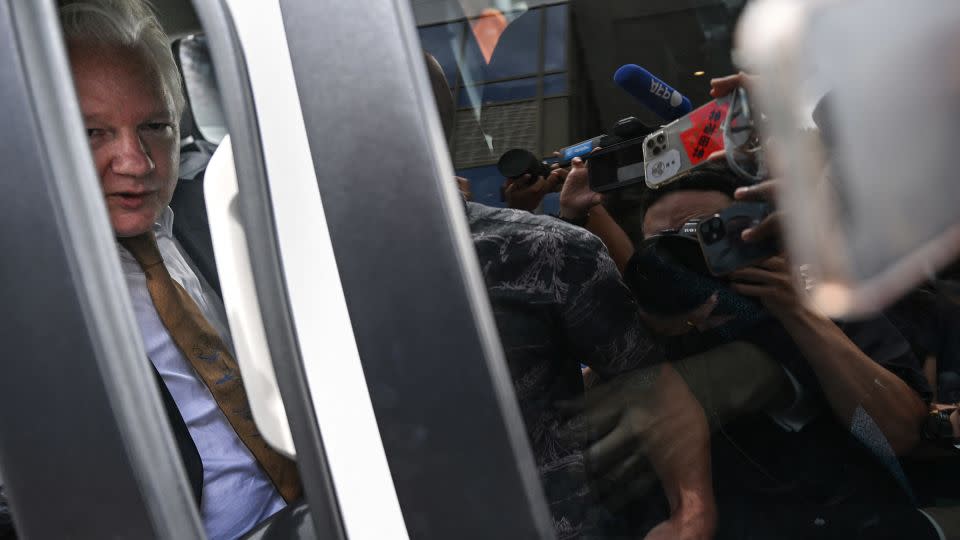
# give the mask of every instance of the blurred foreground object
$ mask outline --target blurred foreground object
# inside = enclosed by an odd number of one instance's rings
[[[779,205],[785,211],[787,243],[793,260],[812,269],[811,298],[817,307],[832,317],[859,316],[884,308],[916,285],[957,258],[960,253],[960,186],[955,145],[960,117],[960,6],[956,0],[930,0],[918,3],[899,0],[756,0],[745,11],[738,28],[735,58],[742,68],[756,75],[753,96],[759,109],[766,114],[773,174],[784,179]]]

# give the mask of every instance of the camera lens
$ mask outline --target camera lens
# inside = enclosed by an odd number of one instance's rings
[[[658,156],[661,152],[663,150],[659,147],[654,147],[652,151],[652,152],[654,156]]]
[[[650,149],[654,148],[655,142],[653,139],[651,139],[647,141],[646,145],[648,149]]]
[[[505,178],[516,178],[525,174],[530,174],[536,178],[537,172],[544,166],[540,160],[533,154],[525,149],[511,149],[503,154],[497,164],[498,170]]]
[[[665,142],[665,138],[664,134],[660,133],[662,134],[658,134],[656,138],[657,142],[658,143],[662,144]]]
[[[707,245],[715,243],[721,240],[725,235],[724,225],[719,217],[714,217],[700,224],[699,228],[702,240]]]

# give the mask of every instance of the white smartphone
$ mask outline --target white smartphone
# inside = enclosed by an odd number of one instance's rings
[[[721,128],[730,108],[731,96],[724,96],[700,107],[683,117],[648,135],[645,139],[643,145],[645,180],[648,187],[656,189],[671,182],[682,173],[693,169],[707,162],[710,155],[715,152],[724,149],[724,142]]]

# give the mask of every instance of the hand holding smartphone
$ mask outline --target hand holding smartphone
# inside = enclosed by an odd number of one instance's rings
[[[644,140],[642,148],[644,161],[645,180],[648,187],[655,189],[667,184],[682,173],[693,169],[707,162],[711,154],[724,149],[724,137],[721,129],[729,111],[733,97],[732,94],[715,99],[685,116],[648,135]]]
[[[738,202],[709,218],[700,220],[696,224],[696,232],[708,270],[715,276],[724,276],[738,269],[748,266],[779,253],[781,248],[776,238],[770,238],[757,242],[747,242],[742,237],[742,231],[756,227],[772,213],[772,209],[767,203],[751,202]]]

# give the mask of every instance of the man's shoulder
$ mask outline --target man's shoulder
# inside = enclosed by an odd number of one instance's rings
[[[472,235],[477,239],[486,236],[495,236],[528,240],[540,237],[549,236],[554,241],[587,249],[599,249],[602,245],[599,239],[587,230],[570,224],[553,216],[534,214],[520,210],[492,207],[476,203],[467,203],[467,215]]]
[[[520,230],[535,228],[541,228],[550,229],[568,224],[552,216],[534,214],[526,211],[489,206],[478,203],[466,202],[468,219],[471,225],[496,227],[500,226]]]

